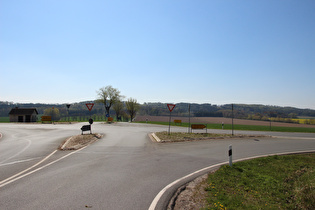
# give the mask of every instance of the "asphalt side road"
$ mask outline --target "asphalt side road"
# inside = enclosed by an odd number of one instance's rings
[[[120,123],[112,124],[94,123],[91,130],[95,133],[103,133],[104,137],[91,145],[80,150],[72,151],[57,151],[58,146],[69,136],[81,134],[80,127],[86,123],[60,125],[44,124],[0,124],[0,132],[3,136],[0,140],[0,209],[84,209],[88,208],[97,209],[148,209],[154,199],[164,187],[178,179],[206,167],[228,161],[228,146],[233,144],[233,160],[260,155],[310,150],[315,150],[315,134],[264,133],[262,134],[278,136],[278,138],[233,139],[171,143],[155,143],[148,137],[149,133],[169,130],[165,126],[130,123]],[[175,185],[161,196],[156,205],[156,209],[163,209],[173,192],[177,187],[194,178],[192,176]],[[172,127],[172,131],[187,131],[187,128]],[[230,132],[218,130],[208,130],[208,132]]]

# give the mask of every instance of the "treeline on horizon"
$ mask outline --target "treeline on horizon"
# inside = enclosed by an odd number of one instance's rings
[[[264,105],[233,104],[234,109],[233,110],[234,118],[242,119],[263,120],[269,120],[270,117],[274,119],[282,119],[289,118],[294,119],[299,117],[297,116],[302,116],[315,117],[315,110],[309,109],[303,109],[291,107],[270,106]],[[94,101],[87,101],[76,103],[72,103],[69,109],[69,116],[68,114],[68,110],[65,104],[19,103],[0,101],[0,117],[7,117],[11,109],[16,107],[23,108],[36,108],[39,114],[42,115],[45,109],[53,108],[58,108],[60,113],[61,117],[95,116],[105,116],[105,109],[103,104],[96,103],[91,111],[88,110],[85,104],[93,102]],[[190,117],[223,117],[232,118],[232,104],[220,105],[188,103],[177,103],[175,108],[172,112],[172,116],[176,116],[189,117],[189,105],[190,107]],[[166,103],[152,103],[148,103],[140,104],[140,109],[137,115],[164,116],[169,116],[169,111]],[[111,116],[115,116],[115,111],[111,109],[110,114]]]

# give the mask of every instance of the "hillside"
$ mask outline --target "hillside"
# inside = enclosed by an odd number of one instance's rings
[[[234,118],[243,119],[268,120],[270,116],[276,121],[281,121],[281,119],[296,118],[299,116],[315,117],[315,110],[307,109],[302,109],[291,107],[268,106],[262,105],[234,104]],[[225,117],[232,118],[232,108],[231,104],[220,105],[204,104],[190,104],[190,115],[193,117]],[[59,109],[61,118],[68,116],[66,104],[58,104],[24,103],[2,102],[0,100],[0,117],[8,117],[8,114],[13,107],[36,108],[41,116],[44,112],[44,110],[53,107]],[[69,111],[69,116],[74,117],[92,116],[96,117],[105,115],[105,110],[103,104],[95,104],[91,112],[88,110],[85,104],[92,101],[85,101],[83,102],[75,103],[71,104]],[[140,109],[137,115],[163,116],[167,116],[170,114],[166,103],[145,103],[140,105]],[[180,116],[185,117],[189,115],[189,103],[178,103],[172,113],[173,116]],[[115,112],[111,108],[111,116],[115,116]],[[127,118],[126,113],[123,117]]]

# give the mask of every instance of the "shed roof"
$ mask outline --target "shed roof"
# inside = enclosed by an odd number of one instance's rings
[[[9,115],[30,115],[34,114],[34,111],[37,115],[38,114],[37,110],[34,108],[12,108],[10,112],[9,111]]]

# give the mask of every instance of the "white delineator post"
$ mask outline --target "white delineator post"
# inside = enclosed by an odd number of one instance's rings
[[[232,167],[232,145],[229,145],[229,149],[228,153],[229,157],[229,166]]]

